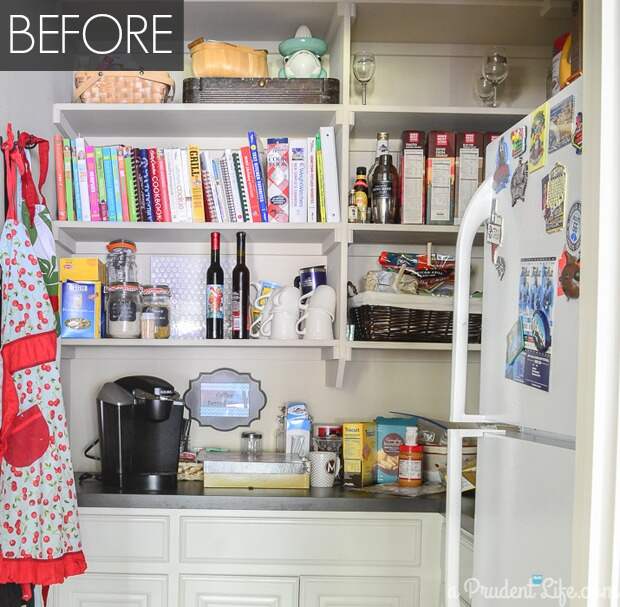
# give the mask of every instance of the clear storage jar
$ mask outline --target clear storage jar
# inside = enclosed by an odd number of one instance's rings
[[[166,339],[170,337],[170,310],[171,306],[170,297],[170,288],[166,285],[143,285],[142,290],[142,295],[143,313],[153,313],[155,317],[155,328],[154,339]]]
[[[138,282],[138,275],[136,257],[137,248],[135,243],[128,240],[120,239],[109,242],[106,247],[108,252],[106,259],[106,266],[107,284],[110,285],[117,283],[129,283]]]
[[[142,309],[140,287],[137,282],[119,282],[108,285],[106,303],[106,316],[107,336],[114,338],[139,338],[141,334],[141,315]]]

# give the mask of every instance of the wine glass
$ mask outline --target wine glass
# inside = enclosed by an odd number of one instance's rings
[[[362,104],[366,106],[367,100],[367,86],[374,76],[376,68],[375,54],[365,51],[361,51],[353,55],[353,72],[356,79],[362,86]]]
[[[491,106],[496,108],[497,104],[497,89],[506,79],[509,73],[508,61],[504,50],[496,46],[487,54],[483,62],[482,71],[482,77],[491,83],[493,90],[493,100]]]
[[[485,106],[490,107],[495,107],[496,103],[496,90],[492,83],[488,79],[483,76],[479,76],[476,80],[475,85],[475,92]]]

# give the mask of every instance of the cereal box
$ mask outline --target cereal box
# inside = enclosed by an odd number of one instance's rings
[[[100,282],[77,282],[70,281],[61,283],[60,311],[61,337],[68,338],[101,338],[101,305],[102,299]]]
[[[344,485],[352,487],[363,487],[375,484],[376,480],[376,422],[355,422],[343,424],[343,448],[344,470]]]
[[[417,421],[415,417],[395,418],[378,417],[376,420],[377,430],[377,484],[396,482],[398,478],[399,452],[401,445],[405,444],[406,427],[415,426]]]

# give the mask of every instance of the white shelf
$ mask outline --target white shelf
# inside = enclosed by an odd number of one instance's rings
[[[332,348],[338,343],[334,340],[321,341],[301,340],[264,340],[260,339],[238,340],[231,339],[213,340],[202,339],[194,340],[172,339],[115,339],[111,338],[93,339],[79,339],[61,338],[60,342],[63,347],[84,348],[138,348],[142,347],[171,348],[292,348]]]
[[[352,105],[348,107],[354,114],[354,124],[351,134],[352,138],[367,139],[375,139],[378,131],[387,131],[393,139],[400,140],[402,131],[412,129],[425,131],[432,130],[474,130],[502,132],[529,113],[531,108],[494,108],[466,106],[393,106]]]
[[[423,351],[452,351],[452,343],[438,343],[416,342],[384,342],[362,341],[347,342],[351,348],[357,350],[400,350]],[[471,351],[480,351],[480,344],[469,344],[468,349]]]
[[[53,120],[65,137],[120,137],[123,142],[132,138],[190,138],[223,137],[228,138],[247,137],[247,131],[254,130],[262,137],[284,135],[292,137],[313,135],[321,126],[328,126],[336,122],[336,112],[343,107],[338,105],[278,104],[185,104],[181,103],[159,104],[91,104],[67,103],[54,105]]]
[[[351,224],[349,228],[349,241],[353,244],[398,244],[407,245],[432,243],[442,245],[455,245],[457,240],[459,225],[422,225],[400,224]],[[482,244],[482,231],[475,239],[476,244]]]

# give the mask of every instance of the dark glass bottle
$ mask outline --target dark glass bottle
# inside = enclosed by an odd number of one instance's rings
[[[380,156],[379,163],[372,177],[371,188],[371,198],[372,222],[384,224],[398,223],[398,173],[392,163],[392,156],[388,154]]]
[[[246,245],[246,232],[237,232],[237,263],[232,272],[232,339],[249,339],[249,301],[250,279],[250,272],[245,263]]]
[[[220,232],[211,232],[211,263],[207,271],[206,302],[206,335],[207,339],[224,339],[224,304],[223,300],[224,286],[224,273],[220,263]]]

